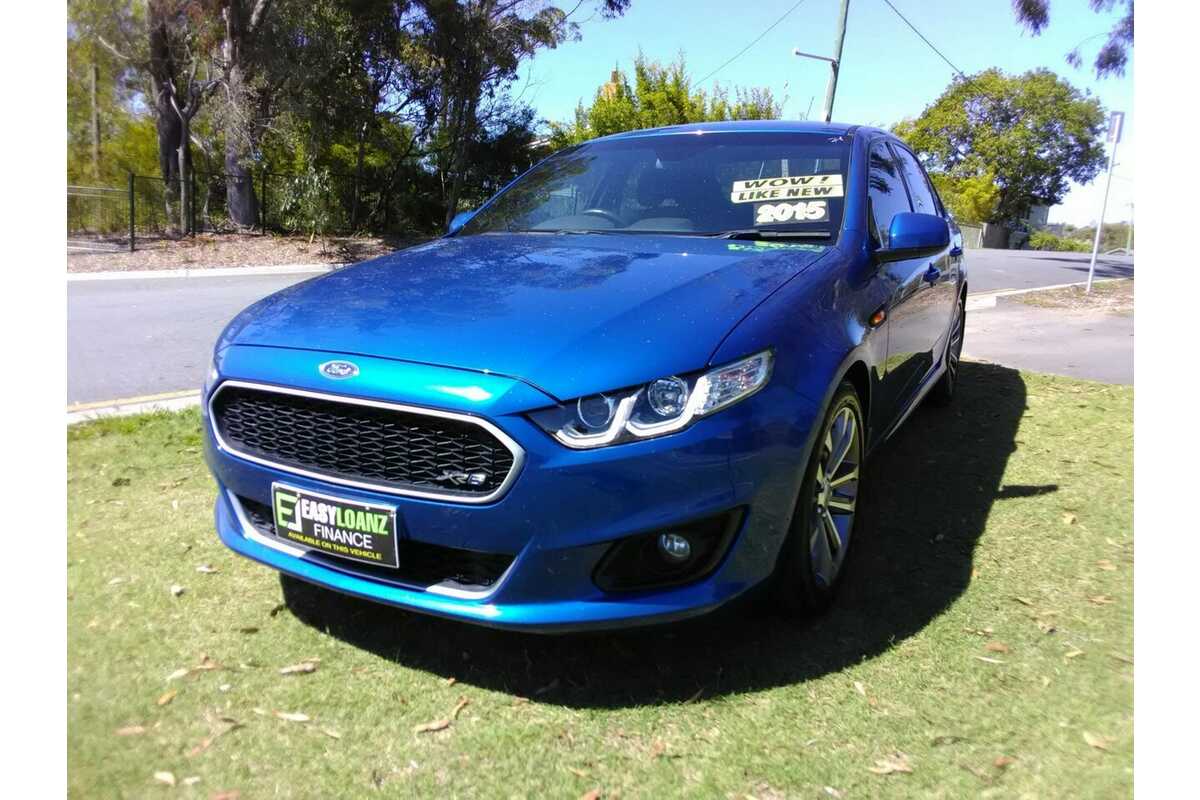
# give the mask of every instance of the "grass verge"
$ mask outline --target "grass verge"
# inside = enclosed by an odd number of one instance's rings
[[[921,409],[869,465],[855,549],[837,606],[825,617],[799,627],[744,605],[694,623],[625,633],[548,638],[491,631],[403,613],[323,592],[279,583],[271,571],[226,552],[211,530],[212,483],[202,462],[196,412],[99,421],[68,430],[68,750],[70,794],[77,797],[357,796],[379,791],[389,795],[579,797],[596,789],[601,797],[717,796],[806,797],[1117,796],[1132,793],[1132,390],[967,363],[957,403],[948,410]]]
[[[1134,283],[1132,279],[1093,282],[1092,293],[1088,294],[1083,286],[1074,286],[1044,291],[1035,291],[1013,296],[1009,299],[1037,307],[1078,311],[1096,311],[1131,316],[1134,311]]]

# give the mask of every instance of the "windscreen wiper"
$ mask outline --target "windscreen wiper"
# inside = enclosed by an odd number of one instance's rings
[[[714,238],[746,240],[804,239],[829,239],[832,235],[832,231],[826,230],[771,229],[750,228],[731,230],[713,234]]]

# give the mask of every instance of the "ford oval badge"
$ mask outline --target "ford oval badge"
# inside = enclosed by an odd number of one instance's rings
[[[335,360],[323,363],[318,368],[321,374],[328,378],[338,380],[346,379],[354,377],[359,374],[359,369],[357,365],[348,361]]]

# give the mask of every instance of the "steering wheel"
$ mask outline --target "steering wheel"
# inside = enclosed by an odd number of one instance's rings
[[[611,222],[616,227],[623,227],[623,221],[613,213],[601,208],[584,209],[580,214],[583,215],[594,215],[599,216]]]

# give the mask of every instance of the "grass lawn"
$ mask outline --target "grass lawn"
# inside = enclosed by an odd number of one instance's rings
[[[92,422],[68,431],[68,750],[70,795],[77,797],[333,797],[338,796],[591,797],[1112,797],[1132,794],[1133,640],[1132,389],[967,363],[954,407],[920,410],[868,466],[857,540],[838,604],[828,615],[800,627],[743,604],[701,621],[618,634],[542,637],[492,631],[404,613],[278,580],[274,572],[225,551],[211,528],[213,485],[201,460],[197,413]]]

